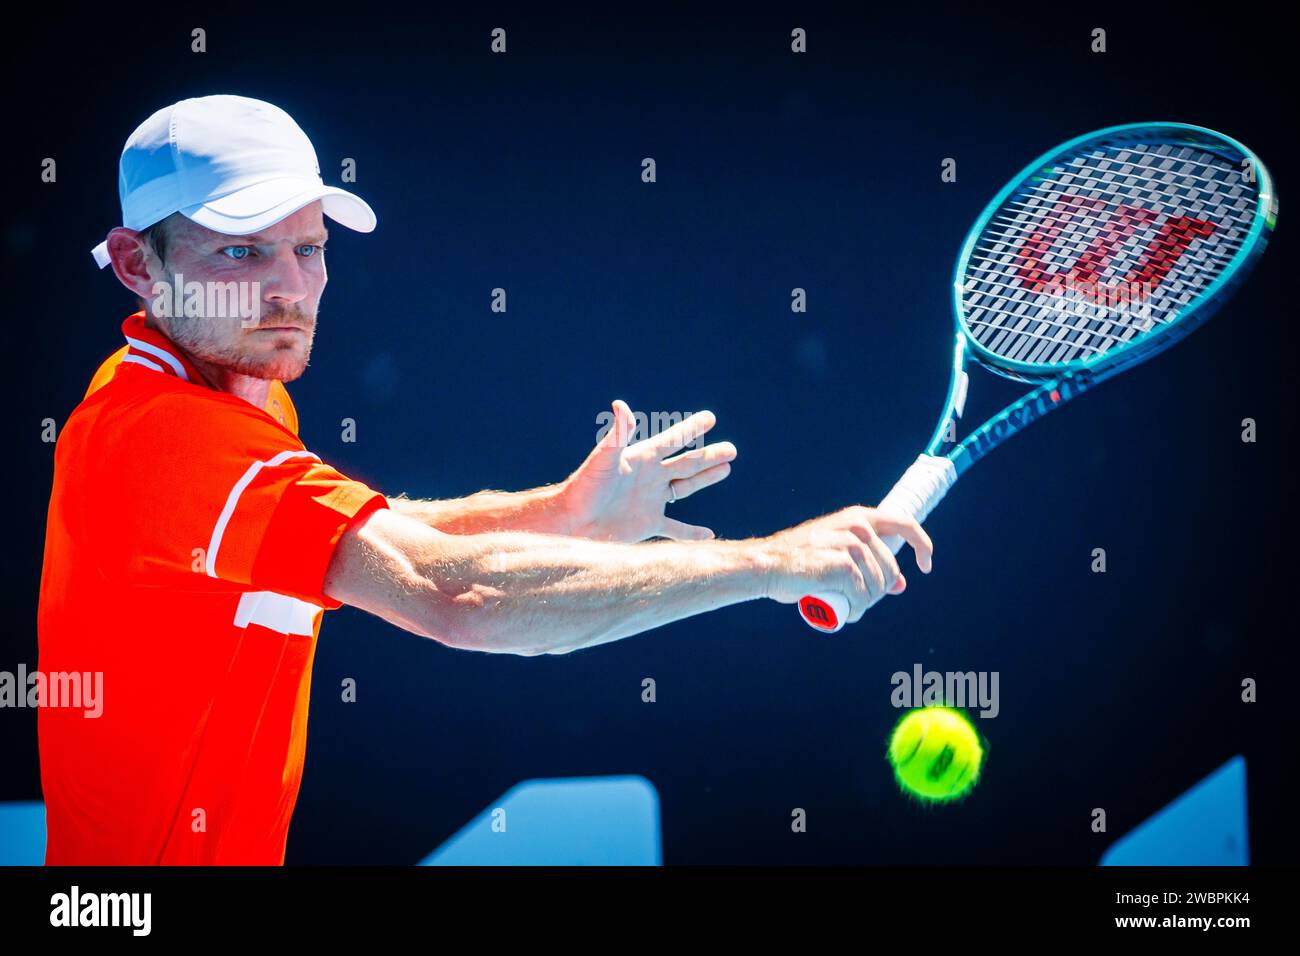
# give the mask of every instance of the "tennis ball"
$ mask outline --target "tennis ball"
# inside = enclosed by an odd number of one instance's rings
[[[890,738],[887,755],[900,788],[923,802],[948,802],[965,796],[978,780],[984,756],[984,749],[978,734],[967,717],[959,710],[937,706],[911,710],[899,720]]]

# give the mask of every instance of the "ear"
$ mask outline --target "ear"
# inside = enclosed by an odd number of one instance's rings
[[[139,232],[125,227],[116,227],[107,236],[107,249],[113,271],[121,283],[138,297],[147,301],[155,297],[154,284],[164,276],[161,262]]]

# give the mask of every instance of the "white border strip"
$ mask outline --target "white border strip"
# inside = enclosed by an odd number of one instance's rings
[[[182,364],[172,353],[144,341],[127,336],[126,340],[131,347],[145,352],[163,361],[183,380],[189,381],[188,376]]]
[[[272,592],[247,592],[241,596],[234,620],[235,627],[246,628],[252,623],[286,635],[313,636],[317,616],[323,609],[318,606],[302,600]]]
[[[205,570],[208,576],[216,578],[215,565],[225,530],[243,492],[262,468],[277,466],[290,459],[306,457],[320,462],[319,456],[305,450],[298,451],[288,450],[276,455],[269,460],[254,462],[232,488],[225,505],[214,528],[206,556]]]

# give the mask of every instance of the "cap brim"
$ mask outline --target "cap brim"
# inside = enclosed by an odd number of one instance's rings
[[[369,205],[357,196],[339,188],[301,179],[279,179],[256,184],[223,197],[181,209],[181,213],[198,224],[214,231],[230,235],[248,235],[269,227],[314,201],[321,201],[324,214],[345,227],[361,232],[370,232],[376,227],[377,217]]]
[[[228,235],[248,235],[269,227],[314,201],[321,201],[323,214],[346,227],[361,232],[373,231],[378,219],[369,205],[359,197],[344,190],[309,180],[287,178],[260,183],[211,201],[178,210],[185,216],[205,228]],[[91,253],[100,269],[110,262],[106,240],[95,247]]]

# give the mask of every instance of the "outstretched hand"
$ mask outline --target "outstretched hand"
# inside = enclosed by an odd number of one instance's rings
[[[636,418],[625,401],[613,401],[614,423],[563,487],[567,508],[572,513],[573,535],[608,541],[635,542],[655,537],[702,541],[715,536],[709,528],[691,525],[664,515],[665,504],[683,499],[726,478],[738,450],[729,442],[720,442],[674,455],[713,428],[717,420],[711,411],[699,412],[653,436],[628,445],[636,429]]]

